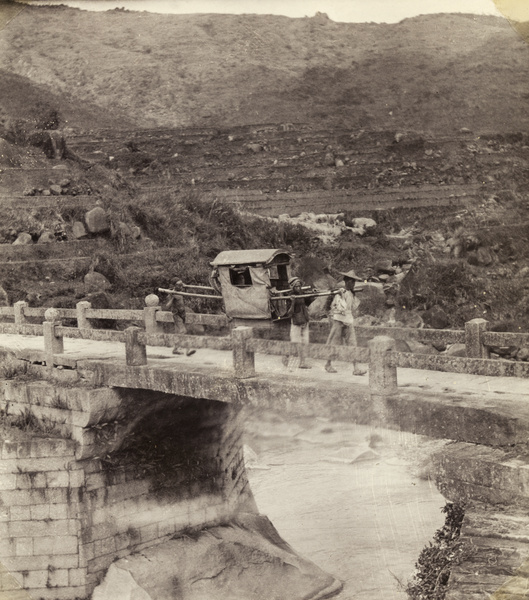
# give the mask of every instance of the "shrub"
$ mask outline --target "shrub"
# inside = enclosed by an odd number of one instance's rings
[[[447,503],[441,511],[446,514],[444,526],[435,533],[433,542],[423,549],[416,564],[417,571],[413,578],[406,587],[406,591],[410,600],[444,600],[451,571],[454,566],[460,564],[468,553],[459,538],[465,511],[465,505],[456,503]]]

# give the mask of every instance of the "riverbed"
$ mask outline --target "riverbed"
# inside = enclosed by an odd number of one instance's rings
[[[429,478],[429,455],[443,444],[414,435],[315,418],[295,419],[268,413],[253,416],[248,422],[246,454],[250,484],[260,512],[268,516],[284,539],[299,553],[344,582],[344,591],[337,597],[341,600],[406,600],[405,585],[413,575],[415,563],[422,548],[432,540],[435,531],[444,524],[442,509],[446,502]]]

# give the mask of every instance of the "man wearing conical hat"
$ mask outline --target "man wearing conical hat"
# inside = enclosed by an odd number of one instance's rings
[[[355,293],[355,283],[363,280],[355,274],[354,269],[344,273],[339,272],[343,277],[343,282],[338,285],[342,292],[335,295],[330,306],[329,316],[331,323],[331,327],[326,345],[341,345],[356,346],[357,342],[354,327],[354,318],[357,312],[360,302]],[[367,371],[355,363],[353,365],[353,375],[364,375]],[[336,369],[332,365],[332,361],[328,360],[325,366],[325,370],[330,373],[337,373]]]

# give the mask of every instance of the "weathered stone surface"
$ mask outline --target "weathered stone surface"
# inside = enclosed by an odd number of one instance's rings
[[[72,229],[72,234],[75,239],[79,239],[84,237],[88,234],[87,233],[86,229],[83,223],[79,221],[75,221],[73,224]]]
[[[150,600],[173,600],[175,588],[182,600],[201,600],[209,597],[218,600],[232,600],[236,598],[287,598],[291,600],[300,600],[333,595],[343,587],[341,583],[309,561],[299,557],[284,541],[267,518],[255,515],[245,515],[227,527],[213,527],[191,537],[183,536],[115,562],[104,582],[94,593],[93,600]],[[124,589],[134,590],[134,595],[111,595]],[[152,578],[152,564],[157,564],[157,578]]]
[[[53,232],[46,230],[41,233],[41,234],[38,239],[37,243],[41,244],[44,243],[48,243],[55,242],[55,237],[53,233]]]
[[[436,392],[423,390],[419,393],[412,391],[399,394],[398,398],[387,399],[390,422],[403,430],[436,438],[454,439],[476,444],[484,444],[490,446],[510,446],[516,444],[525,444],[529,436],[529,411],[525,398],[507,394],[500,396],[494,395],[456,393],[448,389]]]
[[[110,228],[110,222],[109,217],[106,211],[100,206],[96,206],[85,214],[85,221],[88,231],[92,233],[102,233],[108,231]]]
[[[519,349],[516,356],[518,360],[527,361],[529,360],[529,347],[524,347]]]
[[[464,344],[451,344],[446,350],[446,354],[450,356],[466,357],[466,345]]]
[[[436,479],[441,493],[451,500],[463,502],[476,501],[494,505],[507,505],[526,509],[529,505],[529,498],[526,493],[529,485],[529,464],[528,457],[524,454],[507,452],[499,448],[492,448],[482,445],[468,444],[459,442],[446,447],[433,458],[435,466]]]
[[[432,345],[424,344],[420,342],[413,340],[408,340],[407,343],[410,349],[413,353],[422,354],[437,354],[438,352]]]
[[[111,285],[108,279],[103,275],[95,271],[91,271],[85,275],[84,279],[84,283],[88,291],[105,290],[110,289]]]
[[[23,232],[18,235],[16,239],[13,243],[13,245],[27,245],[33,243],[32,237],[29,233]]]

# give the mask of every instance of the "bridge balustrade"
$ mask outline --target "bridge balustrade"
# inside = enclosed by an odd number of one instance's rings
[[[17,334],[43,336],[45,360],[47,365],[63,364],[64,337],[104,341],[112,341],[125,344],[126,364],[132,366],[142,366],[147,364],[146,346],[223,350],[232,352],[234,373],[237,378],[255,377],[255,354],[301,356],[314,359],[368,363],[370,392],[377,396],[389,396],[397,392],[397,368],[407,368],[493,376],[529,377],[529,364],[520,361],[490,360],[490,346],[529,346],[529,334],[488,331],[489,323],[483,319],[475,319],[466,323],[465,330],[443,330],[385,327],[357,327],[357,334],[368,339],[368,347],[347,347],[312,343],[307,345],[255,337],[253,329],[248,327],[233,327],[229,336],[188,335],[164,333],[164,324],[172,322],[172,313],[160,309],[158,296],[152,295],[146,298],[147,306],[142,310],[126,310],[92,309],[89,302],[79,302],[75,309],[33,308],[20,301],[12,307],[0,307],[0,317],[14,318],[14,323],[0,323],[0,332]],[[409,352],[396,352],[396,340],[416,340],[424,342],[448,344],[465,343],[466,358],[439,354],[416,354]],[[223,315],[191,314],[187,322],[200,325],[228,326],[228,319]],[[128,323],[126,330],[93,329],[91,319],[109,319]],[[63,319],[77,319],[77,327],[66,327],[61,324]],[[46,320],[41,324],[29,323],[30,319],[42,319]]]

